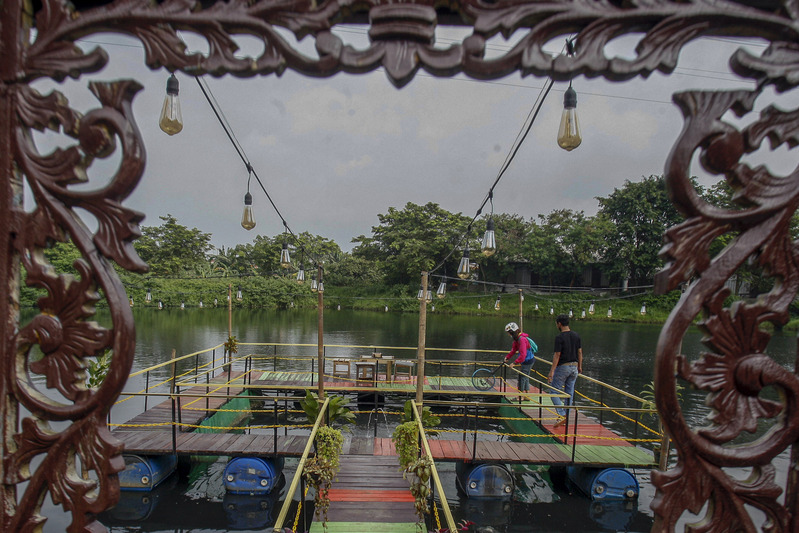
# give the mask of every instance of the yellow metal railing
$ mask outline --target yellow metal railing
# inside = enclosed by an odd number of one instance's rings
[[[331,397],[326,397],[320,409],[316,420],[314,424],[290,486],[285,496],[283,505],[274,526],[273,531],[277,533],[281,532],[290,507],[297,489],[302,477],[305,464],[312,448],[316,434],[321,424],[325,417],[329,403]]]
[[[447,500],[441,481],[436,468],[434,459],[427,440],[419,411],[415,401],[411,404],[419,433],[425,454],[430,458],[431,464],[431,474],[435,487],[438,492],[441,504],[445,517],[449,531],[453,532],[457,531],[456,525],[450,509]],[[435,510],[435,501],[432,502]]]

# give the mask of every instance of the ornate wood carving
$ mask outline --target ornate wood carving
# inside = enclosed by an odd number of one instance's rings
[[[799,81],[799,1],[768,3],[725,0],[519,0],[442,2],[415,0],[399,3],[376,0],[227,1],[201,6],[187,0],[119,0],[102,7],[75,11],[60,1],[45,0],[35,15],[36,36],[29,40],[23,0],[5,0],[0,3],[0,213],[0,335],[3,341],[0,410],[4,421],[1,468],[3,531],[33,531],[40,525],[39,504],[46,491],[73,513],[72,531],[96,530],[92,515],[116,501],[120,447],[104,426],[105,413],[124,384],[133,352],[133,326],[123,289],[110,268],[110,260],[135,271],[144,268],[130,246],[142,216],[121,206],[143,172],[144,152],[129,107],[138,85],[127,81],[91,86],[102,107],[80,117],[60,94],[40,95],[27,85],[39,77],[62,79],[100,70],[108,59],[100,48],[84,54],[73,41],[98,31],[135,35],[144,45],[148,66],[197,74],[248,76],[279,74],[288,68],[312,76],[330,76],[338,72],[361,73],[382,67],[395,86],[406,85],[420,68],[441,77],[462,73],[479,79],[499,78],[515,71],[565,80],[579,74],[619,80],[673,70],[684,44],[706,35],[759,36],[771,43],[760,57],[739,50],[730,60],[734,71],[757,82],[758,90],[689,92],[674,96],[687,121],[667,163],[667,179],[674,201],[688,219],[668,232],[664,255],[671,261],[656,282],[662,292],[695,279],[665,326],[657,350],[657,403],[680,454],[677,469],[656,475],[656,530],[671,530],[685,510],[697,513],[707,504],[705,518],[696,531],[755,530],[744,505],[764,511],[769,531],[796,531],[797,475],[793,470],[785,488],[776,485],[772,458],[797,441],[797,376],[778,366],[764,352],[769,336],[760,326],[765,322],[783,323],[799,285],[796,250],[787,226],[799,202],[796,171],[784,177],[740,161],[768,139],[772,146],[799,144],[799,110],[765,109],[754,122],[740,130],[722,120],[726,111],[748,114],[765,87],[794,92]],[[742,208],[731,212],[703,204],[689,182],[691,157],[698,151],[707,170],[722,175],[737,189]],[[774,278],[774,288],[758,300],[726,307],[724,281],[752,257]],[[675,390],[677,377],[708,393],[715,415],[709,428],[691,429],[681,414]],[[87,165],[117,148],[123,149],[124,164],[108,185],[93,191],[69,187],[84,180]],[[51,270],[41,251],[48,243],[69,238],[83,253],[76,278]],[[26,270],[25,282],[45,290],[38,315],[27,324],[18,324],[16,298],[20,264]],[[88,392],[83,386],[83,360],[109,347],[114,351],[112,371],[100,389]],[[691,363],[678,354],[679,339],[700,313],[709,352]],[[31,130],[56,129],[77,139],[74,147],[40,155],[31,140]],[[330,31],[341,22],[362,20],[368,15],[370,46],[357,50]],[[435,47],[436,24],[456,16],[474,31],[460,43]],[[611,39],[633,32],[643,34],[634,59],[606,59],[603,48]],[[89,320],[100,289],[111,304],[114,326],[107,331]],[[499,35],[522,34],[514,48],[497,58],[485,58],[487,40]],[[235,35],[253,35],[263,40],[263,54],[252,58],[236,57]],[[577,34],[577,53],[553,58],[542,50],[547,41]],[[209,41],[209,55],[188,54],[176,31],[195,33]],[[297,51],[278,29],[315,40],[316,58]],[[764,419],[773,426],[764,439],[730,446]],[[731,232],[737,235],[722,253],[712,259],[707,249],[715,237]],[[56,402],[34,386],[30,374],[41,374],[62,399]],[[21,202],[21,181],[26,180],[37,202],[34,210],[26,213]],[[99,229],[92,234],[73,213],[78,206],[96,217]],[[724,467],[752,466],[752,476],[746,480],[731,479]],[[767,386],[780,390],[781,401],[768,400],[758,394]],[[47,421],[70,421],[63,432],[50,429]],[[39,362],[29,360],[33,344],[46,355]],[[20,422],[17,404],[33,413]],[[36,470],[27,471],[33,457],[44,458]],[[29,482],[21,495],[15,489],[24,479]]]

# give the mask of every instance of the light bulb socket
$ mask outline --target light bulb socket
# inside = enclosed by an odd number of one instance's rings
[[[568,109],[572,109],[576,108],[577,104],[577,94],[575,90],[571,86],[564,92],[564,108]]]
[[[495,224],[492,217],[488,219],[488,221],[486,223],[486,231],[495,231]]]
[[[175,75],[171,74],[167,81],[166,90],[167,95],[179,95],[179,82]]]
[[[249,191],[245,194],[244,201],[245,206],[251,206],[252,204],[252,196],[250,192]]]

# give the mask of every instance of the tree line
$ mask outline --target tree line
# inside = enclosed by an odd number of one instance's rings
[[[627,181],[607,196],[597,198],[600,207],[594,216],[569,209],[558,209],[533,217],[522,214],[496,213],[492,214],[498,246],[495,255],[484,257],[478,252],[488,216],[474,220],[460,213],[452,213],[431,202],[421,206],[410,202],[401,208],[393,207],[377,215],[379,223],[371,228],[370,234],[353,237],[354,248],[346,253],[332,240],[305,232],[288,241],[294,271],[302,264],[312,277],[314,263],[324,263],[326,286],[417,286],[421,272],[440,266],[435,273],[454,277],[464,246],[469,245],[472,260],[477,266],[475,277],[482,281],[502,283],[511,276],[519,264],[526,264],[542,285],[576,287],[582,285],[582,273],[588,265],[602,272],[612,287],[627,281],[632,285],[650,285],[663,262],[659,255],[665,230],[684,220],[669,200],[663,176],[652,175],[637,181]],[[211,243],[212,234],[180,224],[173,215],[160,216],[161,225],[142,227],[142,236],[134,244],[139,255],[151,267],[146,277],[189,277],[196,278],[287,275],[278,263],[285,234],[271,236],[257,235],[252,242],[216,250]],[[720,207],[733,207],[733,191],[724,180],[706,189],[696,185],[698,193],[709,202]],[[48,259],[59,269],[68,269],[78,254],[70,245],[59,244],[47,250]],[[753,282],[759,279],[757,269],[751,268],[741,276]],[[713,245],[717,251],[732,237],[727,235]]]

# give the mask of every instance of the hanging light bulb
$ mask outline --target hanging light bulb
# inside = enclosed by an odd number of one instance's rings
[[[252,196],[249,191],[245,194],[244,201],[244,208],[241,221],[241,226],[248,231],[253,229],[256,225],[253,215],[252,206]]]
[[[495,225],[492,217],[488,219],[486,226],[486,230],[483,237],[482,246],[481,250],[484,256],[488,257],[492,256],[496,252]]]
[[[303,283],[305,280],[305,273],[304,268],[302,262],[299,267],[299,268],[296,279],[297,283]]]
[[[337,311],[340,311],[341,310],[341,306],[339,303],[337,306]]]
[[[312,277],[310,288],[312,292],[316,293],[318,289],[318,287],[317,282],[315,277],[316,276]]]
[[[434,313],[435,309],[435,307],[434,303],[431,307],[431,309]]]
[[[550,307],[550,315],[553,315],[554,313],[554,308],[552,307]]]
[[[535,303],[535,305],[534,310],[537,311],[539,310],[539,306],[538,303]]]
[[[465,280],[470,277],[470,254],[468,246],[464,251],[463,256],[460,261],[457,272],[458,277]]]
[[[237,290],[236,298],[239,302],[240,301],[243,299],[242,290],[240,286],[239,286]]]
[[[317,287],[317,289],[319,293],[323,293],[324,291],[324,283],[321,281],[319,281]]]
[[[134,299],[132,297],[129,299],[129,303],[130,307],[134,307]]]
[[[446,283],[447,282],[443,281],[439,284],[439,286],[436,292],[436,295],[438,299],[442,299],[446,297]]]
[[[389,310],[388,306],[385,306],[384,311],[386,312],[390,311]]]
[[[426,293],[426,302],[432,302],[433,296],[432,290],[430,289],[428,289]]]
[[[280,256],[280,266],[285,269],[288,269],[291,265],[290,256],[287,242],[284,240]]]
[[[482,303],[478,302],[477,307],[478,310],[481,310],[481,304]]]
[[[501,309],[501,299],[498,297],[495,302],[494,307],[495,310],[498,311]]]
[[[201,300],[200,298],[199,304],[199,308],[203,308],[204,307],[203,302],[202,298]]]
[[[148,304],[149,303],[152,301],[152,297],[150,288],[148,288],[147,291],[145,298],[145,300]]]
[[[292,300],[290,303],[290,308],[294,308],[294,303]]]
[[[593,315],[595,312],[595,306],[594,302],[592,302],[589,307],[589,314]]]
[[[215,308],[218,304],[218,298],[214,298],[214,306]]]
[[[573,311],[570,307],[568,315],[570,318],[573,318]]]
[[[185,309],[185,303],[186,302],[182,301],[180,307],[181,310]]]
[[[179,94],[179,83],[174,74],[171,74],[167,81],[166,90],[166,94],[159,120],[159,125],[162,130],[169,135],[173,135],[179,133],[183,128],[183,124],[180,103],[178,96]]]
[[[642,315],[646,315],[646,305],[647,304],[643,303],[641,308],[640,313]]]
[[[607,317],[610,318],[612,317],[612,308],[609,306],[607,314]]]
[[[577,102],[577,95],[571,84],[564,94],[564,107],[561,119],[557,140],[559,146],[565,150],[570,151],[578,147],[581,143],[581,136],[579,123],[576,110]]]
[[[417,299],[420,301],[425,297],[423,286],[422,288],[421,284],[417,294]]]
[[[586,311],[584,307],[582,310],[581,318],[586,318]]]
[[[163,305],[162,301],[159,300],[158,303],[158,310],[163,309]]]

